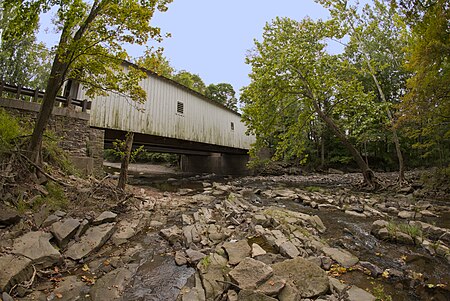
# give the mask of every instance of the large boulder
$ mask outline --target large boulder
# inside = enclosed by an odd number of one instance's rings
[[[115,223],[106,223],[88,229],[86,233],[81,237],[80,241],[77,242],[69,247],[65,253],[65,256],[74,260],[78,260],[83,258],[87,256],[91,253],[101,248],[106,241],[110,238],[113,233],[115,229]]]
[[[270,278],[273,274],[273,269],[269,266],[260,261],[247,257],[238,264],[229,274],[232,280],[242,289],[248,289],[253,290]]]
[[[9,225],[17,223],[20,219],[21,218],[18,212],[5,206],[0,204],[0,226],[9,226]]]
[[[47,233],[42,231],[37,231],[35,232],[29,232],[22,236],[14,240],[12,252],[14,254],[21,255],[31,260],[34,265],[38,268],[46,268],[58,263],[62,261],[61,254],[49,242],[52,237],[51,233]]]
[[[223,292],[226,286],[224,282],[228,280],[225,276],[227,269],[227,260],[223,257],[216,253],[213,253],[202,260],[198,263],[197,268],[198,268],[205,292],[206,300],[215,300],[215,298]]]
[[[22,256],[7,255],[0,257],[0,291],[9,291],[11,287],[15,285],[31,278],[33,271],[31,260]]]
[[[280,295],[285,295],[293,296],[296,298],[302,297],[303,298],[309,298],[325,294],[329,289],[329,281],[325,271],[323,270],[317,265],[301,257],[296,258],[271,265],[275,275],[281,277],[287,281],[285,288],[281,291]],[[286,296],[283,300],[289,300]],[[296,300],[295,298],[290,300]]]
[[[125,268],[120,268],[110,272],[98,280],[95,284],[91,289],[89,293],[92,301],[113,300],[121,300],[121,294],[124,290],[126,285],[130,280],[132,276],[132,272]]]

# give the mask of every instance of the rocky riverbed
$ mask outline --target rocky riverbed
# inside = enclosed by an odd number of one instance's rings
[[[416,186],[392,192],[374,193],[355,190],[350,185],[358,180],[357,175],[329,175],[228,178],[196,177],[185,179],[167,179],[156,184],[165,190],[158,190],[150,186],[134,187],[132,193],[118,204],[112,201],[86,208],[74,207],[65,211],[30,213],[21,216],[4,207],[0,216],[0,288],[3,300],[172,300],[176,301],[231,300],[450,300],[450,233],[449,226],[450,209],[448,201],[431,199]],[[95,197],[91,193],[84,204],[95,203]]]

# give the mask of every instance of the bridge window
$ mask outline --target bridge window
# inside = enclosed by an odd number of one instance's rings
[[[231,122],[231,129],[233,132],[235,128],[234,123],[235,122]]]
[[[177,101],[177,113],[183,115],[184,113],[184,103],[179,101]]]

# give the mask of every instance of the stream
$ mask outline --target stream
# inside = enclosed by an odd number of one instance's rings
[[[417,301],[434,300],[450,300],[450,266],[445,258],[430,255],[427,251],[420,247],[400,244],[379,240],[370,233],[372,223],[378,218],[363,218],[345,214],[342,210],[324,209],[313,209],[296,201],[257,197],[256,206],[275,206],[320,217],[327,229],[321,236],[331,247],[337,247],[349,250],[361,260],[369,262],[388,272],[390,277],[381,276],[373,278],[364,273],[362,269],[349,269],[342,274],[340,279],[372,292],[381,288],[385,295],[390,295],[393,300]],[[174,265],[173,257],[163,255],[170,248],[161,241],[156,232],[144,233],[140,239],[143,243],[145,249],[139,253],[139,267],[132,281],[132,285],[124,292],[124,300],[176,300],[178,293],[186,282],[192,280],[195,271],[192,267]],[[163,192],[181,192],[191,195],[203,192],[204,182],[210,183],[214,182],[225,183],[234,187],[261,190],[272,188],[307,189],[311,183],[295,184],[288,182],[267,181],[263,182],[256,178],[247,177],[243,180],[239,178],[197,177],[187,178],[179,175],[175,178],[169,178],[162,176],[150,177],[136,174],[131,176],[130,182],[134,185],[155,188]],[[426,218],[427,222],[446,228],[450,228],[450,209],[435,218]],[[332,196],[336,188],[325,185],[313,188]],[[353,191],[349,194],[363,195],[367,193]],[[435,201],[442,206],[447,206],[443,201]],[[398,220],[395,216],[391,220]]]

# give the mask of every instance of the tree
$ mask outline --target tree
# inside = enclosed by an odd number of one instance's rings
[[[403,29],[399,21],[398,15],[394,9],[390,9],[382,1],[374,0],[372,5],[365,5],[360,14],[358,5],[351,5],[345,0],[317,0],[323,5],[330,10],[332,18],[339,26],[341,32],[338,36],[349,35],[350,41],[346,48],[346,53],[351,56],[352,62],[359,65],[359,73],[367,74],[373,82],[372,89],[376,93],[385,111],[387,124],[391,132],[396,151],[399,168],[399,181],[400,185],[405,181],[404,170],[404,161],[397,128],[395,126],[396,122],[393,111],[393,104],[398,104],[405,88],[406,73],[403,67],[405,40],[401,38]]]
[[[441,165],[448,163],[450,144],[450,35],[449,27],[450,7],[447,0],[430,0],[428,1],[414,1],[410,3],[403,1],[399,3],[405,19],[411,29],[406,49],[407,57],[405,66],[412,74],[407,83],[407,92],[400,106],[400,124],[406,126],[409,136],[417,140],[414,147],[424,150],[423,157],[435,155],[439,160]]]
[[[141,67],[156,73],[167,78],[172,78],[175,72],[175,70],[170,64],[169,60],[162,54],[161,49],[155,52],[150,49],[146,51],[145,55],[136,60],[136,64]]]
[[[236,111],[238,110],[237,105],[237,99],[235,96],[235,92],[231,84],[225,83],[220,83],[216,85],[214,84],[207,85],[205,95],[209,98],[216,101],[233,110]]]
[[[2,80],[8,83],[31,88],[43,89],[50,73],[50,52],[43,43],[37,43],[35,37],[36,32],[38,27],[35,19],[26,21],[32,23],[23,29],[24,24],[17,22],[22,22],[24,18],[22,14],[24,9],[28,9],[33,11],[33,8],[28,6],[21,9],[19,3],[15,2],[13,3],[7,3],[2,7],[3,11],[3,18],[0,17],[0,28],[4,30],[0,39],[0,75]],[[24,34],[20,36],[16,35],[9,29],[14,26],[21,27]]]
[[[243,99],[245,104],[243,117],[250,130],[256,134],[257,140],[273,135],[278,140],[277,153],[282,153],[288,150],[292,154],[299,156],[304,152],[305,131],[310,120],[316,116],[322,120],[347,149],[361,170],[365,183],[375,186],[375,178],[373,173],[333,116],[340,116],[348,107],[364,109],[374,95],[363,92],[363,85],[351,76],[355,72],[349,62],[339,55],[332,55],[327,53],[325,39],[333,34],[334,22],[315,22],[308,18],[299,22],[286,18],[277,18],[272,23],[265,25],[262,42],[255,41],[255,51],[245,60],[252,66],[251,82],[243,91]]]
[[[51,7],[57,7],[54,21],[56,28],[60,33],[60,39],[56,48],[49,79],[46,85],[43,101],[30,141],[29,148],[30,159],[39,164],[40,160],[40,152],[43,134],[55,102],[55,98],[66,79],[73,79],[79,81],[86,89],[88,95],[105,94],[109,91],[128,95],[132,100],[145,101],[145,91],[139,87],[139,82],[146,74],[135,67],[123,67],[123,60],[130,59],[123,45],[128,44],[144,44],[150,39],[161,40],[160,30],[149,23],[156,10],[165,11],[170,0],[96,0],[92,1],[72,0],[57,1],[53,0],[19,0],[21,7],[37,7],[35,14]],[[23,29],[19,26],[14,27],[14,21],[9,28],[12,33],[19,34]],[[7,4],[17,2],[17,0],[6,0]]]
[[[205,94],[206,86],[203,81],[198,74],[194,74],[189,72],[185,70],[182,70],[178,72],[172,77],[172,79],[180,84],[197,92],[204,95]]]
[[[122,144],[121,165],[119,178],[117,187],[120,189],[125,190],[128,178],[128,168],[132,154],[132,148],[134,137],[134,133],[132,132],[127,132],[125,142]]]

